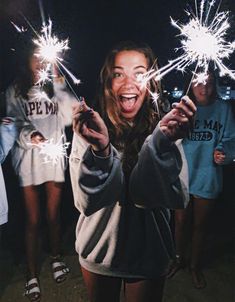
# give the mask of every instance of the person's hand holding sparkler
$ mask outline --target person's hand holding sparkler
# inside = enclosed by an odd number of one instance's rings
[[[74,107],[73,116],[73,129],[76,133],[84,138],[91,145],[94,152],[98,155],[105,156],[109,156],[109,148],[110,142],[109,137],[108,130],[103,120],[100,116],[99,113],[88,107],[84,100],[81,102],[79,102],[78,106]]]
[[[35,144],[38,145],[38,144],[43,142],[46,141],[45,137],[39,132],[38,131],[34,131],[31,135],[31,144]]]
[[[195,104],[186,96],[184,96],[179,103],[174,103],[172,107],[174,108],[160,120],[160,128],[165,135],[169,137],[172,141],[182,138],[186,136],[193,122],[193,118],[196,111],[197,110]]]
[[[213,155],[214,157],[214,162],[219,165],[222,165],[225,161],[226,156],[224,152],[219,150],[215,150]]]

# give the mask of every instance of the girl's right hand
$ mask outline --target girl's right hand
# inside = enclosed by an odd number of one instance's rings
[[[38,144],[44,142],[46,139],[45,138],[40,132],[36,131],[32,133],[31,136],[31,143],[34,144]]]
[[[14,119],[9,117],[4,117],[1,119],[1,123],[4,125],[9,125],[13,123],[14,121]]]
[[[219,165],[222,165],[224,163],[225,159],[225,157],[226,157],[224,152],[223,151],[215,150],[214,151],[214,155],[213,153],[214,158],[214,162]]]
[[[81,136],[91,145],[93,150],[97,152],[104,150],[101,155],[107,156],[109,152],[109,137],[108,130],[104,122],[99,113],[88,107],[84,100],[76,104],[73,109],[73,129],[77,134]]]

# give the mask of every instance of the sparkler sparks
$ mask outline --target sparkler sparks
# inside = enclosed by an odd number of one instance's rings
[[[226,41],[227,31],[230,26],[228,19],[228,12],[216,12],[211,20],[210,12],[212,7],[216,1],[211,1],[209,4],[209,8],[206,13],[205,6],[205,0],[201,0],[199,15],[196,7],[196,15],[187,12],[191,18],[187,24],[181,24],[171,19],[171,24],[179,30],[182,37],[181,43],[181,47],[177,49],[183,52],[181,55],[173,60],[169,61],[167,65],[153,72],[152,70],[144,75],[144,83],[147,83],[150,79],[155,78],[155,80],[160,80],[165,75],[174,69],[184,72],[186,68],[196,63],[196,67],[194,72],[195,76],[194,82],[201,81],[204,73],[204,82],[209,66],[210,62],[214,62],[214,68],[219,70],[220,77],[226,75],[235,80],[235,71],[228,68],[223,62],[224,59],[228,59],[235,49],[235,41],[231,42]],[[196,73],[199,67],[202,72],[200,75]]]
[[[64,76],[64,72],[71,78],[74,84],[80,84],[81,81],[70,72],[63,63],[63,55],[69,48],[68,43],[69,45],[69,39],[64,40],[60,40],[56,35],[52,33],[52,22],[49,18],[48,24],[43,23],[41,30],[41,34],[37,33],[36,31],[27,19],[24,16],[24,18],[35,34],[36,34],[37,38],[33,39],[33,42],[37,47],[35,54],[36,58],[37,56],[43,65],[43,63],[47,66],[41,69],[38,73],[38,80],[36,85],[44,85],[48,81],[52,81],[55,76],[56,78],[55,69],[55,64],[60,73]],[[26,31],[26,29],[22,27],[16,25],[15,23],[11,22],[12,24],[18,32],[22,33]]]
[[[42,155],[44,160],[43,163],[52,163],[53,165],[57,165],[60,159],[66,157],[67,159],[67,150],[70,144],[70,142],[67,142],[63,143],[64,136],[63,134],[57,143],[54,143],[54,142],[53,138],[45,141],[38,144],[34,144],[30,143],[29,145],[38,147],[39,148],[40,148],[39,154]]]
[[[73,80],[74,84],[79,84],[80,80],[75,77],[65,66],[62,62],[63,60],[62,56],[65,51],[69,49],[68,45],[69,41],[68,39],[64,40],[59,40],[58,37],[52,34],[52,22],[53,21],[49,20],[48,25],[43,25],[41,31],[42,35],[38,35],[38,39],[33,39],[33,41],[38,48],[35,54],[42,62],[47,62],[47,68],[40,71],[38,84],[45,83],[45,81],[52,80],[56,75],[53,74],[53,65],[55,64],[60,71],[64,70],[69,76]],[[51,75],[49,74],[49,70],[51,71]]]
[[[65,51],[69,49],[68,44],[68,39],[60,41],[57,36],[53,35],[52,34],[52,22],[49,18],[48,25],[43,25],[41,30],[42,34],[37,39],[33,39],[33,42],[38,46],[38,50],[36,54],[42,61],[43,62],[45,61],[53,64],[59,61],[63,61],[61,54]]]

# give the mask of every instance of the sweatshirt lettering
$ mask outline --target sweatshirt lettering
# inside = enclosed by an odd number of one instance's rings
[[[58,104],[53,102],[45,101],[43,103],[38,101],[37,102],[33,102],[29,101],[24,104],[24,108],[26,116],[39,115],[44,115],[42,114],[49,115],[57,115],[58,113]]]

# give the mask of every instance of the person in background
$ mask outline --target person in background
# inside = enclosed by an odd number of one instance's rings
[[[40,154],[40,143],[50,140],[54,143],[60,142],[65,144],[65,126],[71,124],[72,120],[72,104],[74,99],[70,95],[65,89],[65,81],[57,74],[50,85],[41,86],[36,84],[39,80],[40,71],[45,67],[41,61],[37,54],[37,49],[34,45],[27,49],[24,60],[21,63],[22,70],[18,75],[13,85],[9,87],[6,93],[7,109],[8,114],[15,117],[18,132],[17,141],[12,151],[12,161],[14,169],[19,178],[19,183],[22,189],[26,215],[26,226],[25,231],[27,266],[27,281],[25,289],[25,295],[32,301],[39,301],[41,297],[41,293],[39,280],[38,253],[38,241],[40,221],[40,197],[41,189],[45,189],[46,199],[46,214],[49,230],[51,261],[53,277],[57,284],[66,280],[69,270],[62,259],[60,245],[61,241],[60,232],[60,211],[62,190],[65,177],[66,162],[64,157],[59,158],[56,164],[51,161],[46,161],[42,154]]]
[[[14,143],[16,138],[16,130],[14,122],[14,119],[13,119],[9,117],[3,117],[5,118],[1,118],[0,129],[0,163],[1,165],[2,164],[8,154]],[[5,185],[4,178],[2,170],[2,166],[0,165],[0,242],[1,240],[2,225],[8,222],[8,206],[6,190]]]
[[[176,257],[172,264],[167,277],[170,278],[180,269],[185,267],[188,261],[194,286],[198,289],[206,287],[206,281],[202,269],[202,253],[205,241],[206,233],[206,228],[210,221],[210,215],[219,194],[222,190],[223,185],[222,181],[223,177],[222,165],[228,161],[232,153],[234,154],[234,149],[228,146],[235,146],[235,123],[230,106],[226,101],[219,99],[216,87],[216,78],[214,72],[210,71],[208,75],[205,83],[191,84],[188,95],[194,102],[197,107],[193,128],[187,137],[183,139],[182,144],[188,165],[189,171],[189,191],[191,199],[186,209],[177,209],[174,214],[175,220],[175,229]],[[187,253],[191,244],[189,260]],[[190,84],[188,81],[186,87]]]
[[[153,302],[162,301],[165,278],[170,257],[174,252],[169,222],[169,208],[184,208],[185,196],[179,176],[182,168],[182,162],[180,154],[174,142],[186,134],[196,109],[192,101],[187,97],[182,99],[180,103],[160,120],[154,109],[149,89],[154,93],[159,92],[159,84],[152,80],[148,83],[148,89],[141,86],[138,79],[154,65],[155,58],[151,49],[145,44],[136,44],[132,42],[123,42],[112,49],[108,55],[100,74],[101,88],[99,99],[100,114],[87,106],[85,101],[74,109],[74,117],[73,124],[74,134],[70,162],[70,171],[75,205],[81,213],[78,222],[76,232],[76,249],[79,255],[79,259],[84,280],[87,288],[90,301],[114,302],[119,301],[121,285],[124,287],[125,301],[132,302]]]

